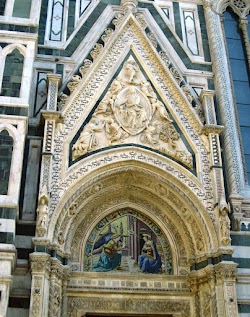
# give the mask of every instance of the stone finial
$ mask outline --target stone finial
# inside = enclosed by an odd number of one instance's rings
[[[136,0],[121,0],[121,5],[124,9],[125,12],[136,12],[137,4],[138,6],[138,1]]]

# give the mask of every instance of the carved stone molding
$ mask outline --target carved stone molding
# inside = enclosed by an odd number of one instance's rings
[[[93,312],[124,312],[128,313],[139,312],[147,314],[151,313],[160,314],[167,313],[172,314],[179,313],[180,316],[191,317],[191,304],[189,300],[184,300],[156,299],[151,299],[148,297],[146,301],[142,298],[131,298],[127,297],[121,298],[117,298],[114,300],[108,298],[102,297],[83,298],[79,298],[69,297],[68,302],[68,316],[72,317],[76,317],[78,313]]]
[[[187,279],[186,275],[179,276],[169,275],[168,276],[147,274],[148,275],[138,275],[136,280],[133,275],[120,274],[115,276],[108,273],[104,273],[100,274],[93,272],[72,272],[69,280],[68,287],[68,292],[79,292],[83,291],[88,292],[113,291],[117,293],[130,293],[131,291],[144,294],[150,292],[156,294],[163,294],[167,295],[177,294],[188,295],[190,292],[190,288]]]
[[[87,207],[82,207],[82,201],[88,201],[92,203],[94,202],[93,199],[96,199],[98,194],[101,200],[101,197],[105,197],[112,202],[112,192],[115,192],[113,186],[118,189],[120,187],[124,180],[127,190],[129,189],[129,185],[132,180],[133,183],[133,174],[128,174],[124,173],[124,177],[121,173],[116,177],[109,178],[105,179],[105,182],[101,181],[97,182],[97,184],[90,187],[86,184],[87,192],[82,191],[76,200],[68,207],[62,211],[61,218],[56,227],[56,232],[65,232],[65,227],[69,222],[72,218],[71,211],[74,210],[72,215],[82,214],[79,210],[75,210],[76,206],[80,206],[86,210]],[[157,198],[158,200],[164,198],[167,200],[162,204],[166,204],[168,199],[174,206],[169,208],[179,208],[176,210],[183,211],[179,214],[187,220],[191,225],[195,223],[193,219],[192,213],[188,212],[188,208],[184,208],[184,203],[171,191],[166,187],[162,185],[155,183],[155,190],[154,187],[154,183],[153,179],[148,179],[144,176],[137,173],[137,179],[141,179],[140,184],[151,184],[151,187],[160,198]],[[134,185],[131,188],[131,194],[139,190],[138,185]],[[146,198],[149,194],[153,197],[151,193],[147,190],[144,195]],[[104,194],[103,189],[105,189],[105,192],[109,194]],[[195,224],[193,229],[196,233]],[[127,178],[131,175],[130,180]],[[110,190],[108,186],[112,186]],[[94,198],[90,199],[91,195]],[[63,227],[60,227],[62,223]],[[66,241],[69,241],[67,237]],[[200,235],[197,233],[198,237]],[[63,216],[64,212],[65,216]],[[67,218],[63,218],[66,216]],[[163,215],[164,218],[164,212]]]

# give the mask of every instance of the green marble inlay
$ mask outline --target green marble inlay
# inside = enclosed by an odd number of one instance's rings
[[[250,268],[250,258],[240,258],[232,257],[232,260],[238,264],[238,268]]]
[[[139,7],[146,8],[147,8],[161,29],[164,34],[178,54],[181,59],[187,68],[195,70],[206,71],[212,71],[211,65],[204,65],[197,63],[192,63],[186,53],[178,42],[177,43],[176,37],[174,34],[165,23],[163,19],[161,17],[158,12],[153,5],[154,4],[139,3]]]
[[[28,108],[16,107],[0,106],[0,114],[8,115],[23,116],[28,116]]]
[[[38,36],[38,44],[43,44],[44,42],[45,32],[47,16],[48,2],[48,0],[42,0],[40,15],[39,25]],[[40,54],[42,54],[41,52]]]
[[[63,57],[71,56],[84,38],[90,30],[100,15],[105,9],[107,5],[106,3],[102,2],[100,2],[95,8],[86,21],[79,30],[74,37],[65,50],[54,49],[38,48],[38,54],[41,54],[57,56],[65,56]],[[41,32],[39,26],[39,44],[43,44],[44,40],[45,28],[45,24],[43,27],[41,24]],[[48,0],[43,0],[46,1]]]
[[[0,26],[0,30],[11,31],[22,32],[31,33],[35,33],[37,32],[37,28],[36,27],[28,26],[18,25],[3,23],[1,23]]]
[[[72,34],[74,30],[75,18],[75,11],[76,1],[74,0],[69,0],[69,6],[68,17],[67,34],[67,40],[71,34]]]
[[[231,235],[231,244],[235,246],[250,246],[250,235]]]
[[[238,304],[238,312],[241,313],[249,313],[250,316],[250,304]]]
[[[14,235],[13,233],[5,232],[0,232],[0,243],[13,244],[14,242]]]
[[[6,2],[6,0],[0,0],[0,15],[4,15],[5,6]]]
[[[182,32],[181,19],[180,14],[179,3],[175,2],[173,4],[174,15],[175,23],[175,29],[178,36],[181,40],[182,41],[183,41]]]
[[[7,130],[2,130],[0,133],[0,195],[7,195],[8,193],[8,188],[10,172],[12,155],[13,145],[13,138],[9,135]]]
[[[13,208],[0,207],[0,218],[3,219],[15,219],[16,217],[16,210],[17,209]]]
[[[208,259],[201,262],[192,264],[192,265],[190,269],[193,270],[199,270],[207,266],[208,265],[215,265],[223,261],[234,261],[234,259],[230,256],[232,255],[223,254],[223,255],[216,257],[212,258],[214,257],[208,258]]]
[[[2,96],[19,97],[20,93],[21,84],[22,80],[22,76],[24,59],[23,55],[20,53],[18,49],[14,49],[11,53],[6,56],[4,71],[3,77],[1,94]]]

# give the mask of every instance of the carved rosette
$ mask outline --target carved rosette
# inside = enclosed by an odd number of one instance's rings
[[[78,139],[72,148],[72,159],[75,160],[90,152],[113,145],[125,143],[141,144],[153,148],[174,158],[190,168],[193,166],[192,156],[184,144],[175,128],[163,103],[159,100],[150,83],[143,75],[138,65],[131,56],[124,64],[123,68],[117,78],[112,82],[111,86],[103,99],[98,106],[89,122],[84,127]]]

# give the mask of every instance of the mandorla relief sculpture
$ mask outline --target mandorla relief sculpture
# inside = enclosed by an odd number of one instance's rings
[[[72,148],[72,160],[75,160],[90,152],[106,147],[119,144],[140,144],[163,153],[179,161],[187,167],[192,168],[193,164],[192,154],[188,151],[174,125],[164,105],[158,98],[152,87],[150,82],[146,80],[135,60],[131,56],[124,64],[120,74],[115,78],[103,99],[97,107],[89,122],[84,127],[78,139]]]

